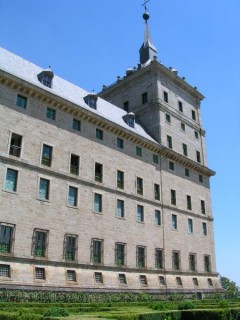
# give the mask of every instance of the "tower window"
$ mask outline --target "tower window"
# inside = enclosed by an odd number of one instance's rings
[[[164,97],[164,100],[167,104],[168,102],[168,94],[165,90],[163,93]]]
[[[183,112],[183,105],[181,101],[178,101],[178,107],[180,112]]]
[[[46,117],[51,120],[55,120],[56,118],[56,110],[55,110],[51,108],[47,107],[46,113]]]
[[[142,95],[142,104],[144,104],[148,102],[148,93],[146,92],[145,91]]]
[[[193,109],[192,111],[192,118],[195,122],[196,120],[196,113]]]
[[[142,148],[138,146],[136,146],[136,155],[142,157]]]
[[[100,140],[103,140],[103,131],[100,129],[96,128],[96,138]]]
[[[171,118],[170,114],[166,113],[165,118],[166,118],[166,122],[171,123]]]
[[[172,144],[172,137],[168,135],[167,136],[167,144],[168,148],[172,149],[173,145]]]
[[[72,127],[74,130],[81,131],[81,121],[74,118],[73,117]]]
[[[123,107],[126,112],[129,112],[129,101],[125,101],[123,104]]]

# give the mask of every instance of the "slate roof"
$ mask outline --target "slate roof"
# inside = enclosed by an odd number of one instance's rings
[[[97,103],[97,110],[90,108],[85,102],[83,98],[89,94],[89,92],[61,78],[54,74],[54,77],[52,83],[52,89],[42,84],[38,79],[37,75],[44,70],[44,69],[0,47],[0,69],[4,71],[28,82],[33,85],[42,89],[48,91],[73,103],[84,109],[97,114],[102,117],[153,142],[157,142],[144,130],[144,128],[136,122],[134,128],[128,126],[122,118],[127,114],[124,110],[110,103],[99,97]]]

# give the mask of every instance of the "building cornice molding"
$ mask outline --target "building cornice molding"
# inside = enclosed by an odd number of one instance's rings
[[[20,92],[20,93],[25,94],[30,97],[38,99],[43,102],[60,110],[71,114],[76,117],[89,122],[103,129],[111,132],[138,145],[147,149],[152,152],[170,159],[209,177],[214,175],[215,172],[202,165],[199,164],[173,151],[168,149],[160,144],[156,142],[151,141],[146,138],[139,135],[101,116],[74,103],[36,86],[26,81],[4,71],[0,70],[0,83]]]

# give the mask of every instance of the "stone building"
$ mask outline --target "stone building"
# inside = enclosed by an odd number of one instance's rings
[[[145,39],[140,51],[140,63],[137,68],[127,70],[126,75],[97,95],[86,91],[58,77],[49,69],[45,70],[5,50],[0,48],[0,256],[0,288],[14,288],[59,290],[139,291],[164,293],[168,292],[211,293],[221,290],[216,271],[215,261],[213,227],[209,181],[214,172],[207,167],[205,143],[205,132],[202,127],[200,115],[200,101],[205,97],[178,75],[176,70],[167,68],[156,60],[157,51],[150,40],[147,21],[149,16],[145,13],[146,30]]]

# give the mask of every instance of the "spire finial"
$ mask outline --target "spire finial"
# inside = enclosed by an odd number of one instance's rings
[[[145,10],[144,15],[143,13],[143,18],[147,24],[147,21],[149,18],[150,17],[148,12],[146,4],[151,0],[145,0],[143,4],[141,5],[144,6]]]

